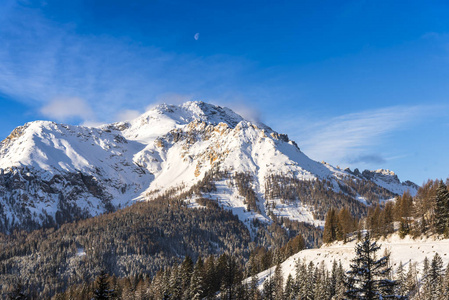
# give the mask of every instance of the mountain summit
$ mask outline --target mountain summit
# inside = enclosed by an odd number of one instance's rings
[[[329,193],[354,208],[354,213],[361,212],[357,207],[388,199],[409,190],[412,194],[416,193],[417,186],[409,182],[402,184],[394,173],[381,171],[352,172],[335,168],[328,164],[313,161],[300,151],[299,147],[284,134],[279,134],[264,124],[251,122],[227,108],[200,102],[187,102],[179,106],[163,104],[155,107],[132,121],[109,124],[95,128],[60,124],[46,121],[31,122],[15,129],[0,145],[0,231],[7,232],[15,227],[31,229],[88,217],[127,206],[138,200],[148,200],[168,192],[179,194],[188,191],[206,179],[213,183],[214,187],[201,195],[217,201],[222,205],[229,207],[244,221],[255,219],[270,221],[271,215],[275,215],[321,225],[327,207],[334,204],[326,202]],[[197,194],[191,192],[187,200],[195,207]]]

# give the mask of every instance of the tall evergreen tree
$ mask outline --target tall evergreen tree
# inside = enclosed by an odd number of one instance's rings
[[[356,255],[351,264],[350,269],[347,273],[346,287],[347,287],[345,294],[349,299],[365,299],[369,300],[378,299],[401,299],[401,297],[394,294],[393,288],[396,282],[388,278],[391,270],[388,266],[389,256],[384,256],[379,259],[376,258],[376,252],[381,248],[375,241],[371,240],[369,233],[367,233],[362,241],[356,245],[355,249]]]
[[[437,252],[431,262],[429,273],[429,281],[431,288],[431,299],[442,299],[443,295],[443,274],[444,276],[443,262],[441,257]]]
[[[170,272],[168,284],[168,293],[172,299],[180,299],[182,295],[184,290],[182,284],[181,276],[180,271],[181,267],[176,265],[174,266],[173,266]]]
[[[200,257],[195,265],[195,266],[191,277],[189,290],[190,296],[189,294],[189,299],[196,300],[202,299],[204,296],[204,292],[203,271],[203,265]]]
[[[339,224],[337,214],[334,208],[330,208],[326,215],[325,224],[323,234],[323,242],[326,243],[330,243],[336,240],[339,233]]]
[[[263,286],[263,299],[270,300],[275,300],[275,285],[274,281],[272,277],[273,277],[270,270],[270,273],[267,279],[264,281]]]
[[[397,283],[396,288],[396,294],[398,295],[405,296],[406,293],[405,288],[406,288],[405,284],[406,280],[406,276],[402,261],[401,260],[395,274]]]
[[[212,299],[217,291],[219,290],[220,286],[220,282],[216,271],[215,260],[214,256],[212,255],[207,258],[205,262],[204,273],[204,280],[205,288],[204,292],[207,299]]]
[[[8,295],[8,299],[15,300],[25,300],[29,299],[25,291],[25,288],[21,280],[19,280],[14,286],[14,288],[12,292]]]
[[[295,283],[293,278],[291,274],[289,274],[287,278],[286,284],[284,292],[284,299],[287,300],[291,300],[296,299],[295,287]]]
[[[283,300],[284,297],[283,280],[282,268],[280,264],[277,264],[275,270],[273,278],[274,282],[275,294],[275,299],[278,300]]]
[[[420,298],[423,299],[430,299],[432,289],[430,281],[430,265],[429,261],[427,257],[425,257],[423,264],[423,274],[421,279],[422,283],[422,288],[420,292]]]
[[[437,189],[435,199],[435,224],[437,233],[442,234],[449,236],[449,192],[446,185],[441,180]]]
[[[409,267],[408,271],[406,275],[406,279],[404,285],[404,294],[410,298],[411,298],[417,293],[418,283],[417,278],[416,263],[411,263],[413,262],[409,261]]]
[[[251,300],[261,300],[262,298],[262,296],[259,290],[258,285],[259,279],[257,274],[254,274],[251,278],[250,285],[248,291],[248,299]]]
[[[107,273],[106,273],[103,269],[97,279],[96,285],[96,289],[94,291],[94,299],[99,300],[101,300],[112,299],[113,295],[113,291],[110,287],[109,282],[109,277]]]

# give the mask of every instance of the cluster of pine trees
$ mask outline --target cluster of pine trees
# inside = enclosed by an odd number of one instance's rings
[[[396,201],[392,202],[388,202],[382,207],[379,205],[369,210],[366,220],[366,227],[371,231],[374,236],[385,236],[391,233],[397,228],[401,237],[410,234],[413,236],[418,236],[432,234],[439,234],[449,238],[449,190],[447,185],[441,180],[430,180],[419,188],[417,195],[413,197],[407,192],[400,196],[396,197]]]
[[[394,273],[389,261],[389,252],[379,257],[380,246],[367,233],[355,248],[355,256],[349,269],[345,270],[340,262],[334,261],[330,270],[323,262],[317,264],[300,260],[296,262],[294,276],[290,273],[285,282],[281,263],[277,264],[273,271],[265,280],[261,289],[257,273],[252,273],[252,261],[243,267],[233,255],[224,254],[218,257],[210,256],[204,261],[200,256],[195,264],[188,256],[181,264],[161,270],[152,278],[146,276],[128,277],[120,279],[101,273],[94,282],[71,286],[66,292],[56,295],[53,299],[145,299],[229,299],[254,300],[269,299],[282,300],[305,299],[315,300],[350,299],[401,299],[436,300],[449,298],[449,264],[445,269],[441,257],[437,252],[431,261],[425,259],[419,277],[416,263],[408,262],[408,271],[401,262]]]
[[[69,284],[91,281],[102,269],[118,277],[142,274],[154,274],[162,267],[176,264],[180,256],[190,256],[196,259],[200,255],[218,254],[228,251],[243,260],[248,259],[251,249],[258,245],[252,242],[247,227],[234,215],[229,211],[210,205],[208,209],[189,209],[184,201],[161,199],[148,202],[142,202],[116,212],[72,223],[68,223],[58,228],[41,229],[28,233],[24,231],[15,232],[10,235],[0,235],[0,293],[4,293],[12,288],[19,278],[29,292],[41,299],[46,299],[58,292],[65,290]]]
[[[360,228],[358,219],[352,216],[348,209],[345,206],[338,211],[334,208],[330,208],[326,216],[324,229],[323,232],[323,242],[328,243],[339,240],[346,242],[349,234],[354,232],[356,229]]]
[[[397,230],[401,237],[411,233],[414,237],[430,234],[439,234],[449,238],[449,188],[442,180],[430,180],[425,184],[419,188],[416,196],[412,197],[408,191],[402,195],[396,197],[395,201],[388,201],[384,203],[378,203],[374,206],[368,207],[368,212],[366,217],[362,219],[358,219],[352,215],[347,207],[344,207],[338,211],[332,208],[327,211],[323,235],[323,242],[328,243],[338,240],[346,241],[351,234],[357,233],[360,239],[360,230],[365,229],[369,230],[373,237],[385,237]]]

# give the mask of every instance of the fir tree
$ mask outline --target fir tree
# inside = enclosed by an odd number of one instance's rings
[[[429,261],[427,257],[425,257],[423,264],[423,273],[421,281],[422,281],[422,288],[420,298],[425,299],[430,299],[431,295],[431,291],[432,289],[430,281],[430,265]]]
[[[395,275],[396,275],[396,279],[397,283],[396,288],[396,294],[398,295],[405,296],[406,292],[405,289],[406,288],[405,284],[406,280],[406,276],[403,265],[402,261],[400,261],[400,262]]]
[[[191,277],[189,290],[190,294],[190,295],[189,299],[196,300],[202,299],[204,296],[203,276],[202,263],[199,259],[196,265],[195,266]]]
[[[283,279],[282,268],[280,264],[277,264],[276,268],[275,269],[273,281],[274,281],[275,297],[276,300],[282,300],[284,296],[283,283]]]
[[[298,296],[298,298],[303,299],[305,294],[306,287],[307,273],[307,269],[305,265],[305,262],[298,260],[296,263],[296,274],[295,283],[296,293]]]
[[[329,299],[330,297],[329,279],[326,272],[324,262],[322,262],[319,267],[316,268],[316,274],[315,276],[316,280],[315,287],[315,294],[314,299]]]
[[[440,184],[437,189],[435,199],[435,219],[436,225],[435,223],[437,233],[442,234],[449,235],[449,192],[445,184],[441,180]]]
[[[336,240],[339,234],[339,221],[335,209],[331,208],[327,213],[326,216],[324,229],[323,234],[323,242],[326,243],[330,243]]]
[[[175,265],[171,270],[169,277],[169,280],[167,285],[168,289],[168,293],[172,299],[180,299],[185,289],[183,289],[181,277],[180,272],[181,267]]]
[[[314,295],[316,279],[315,277],[316,275],[315,268],[316,270],[314,263],[310,262],[307,269],[307,274],[304,279],[303,279],[305,283],[303,286],[303,290],[301,291],[303,299],[308,300],[312,300],[314,299]]]
[[[443,292],[443,296],[447,299],[449,299],[449,262],[446,268],[445,275],[443,282],[443,289],[442,287]]]
[[[272,277],[271,270],[270,273],[267,279],[264,281],[263,286],[263,299],[272,300],[276,299],[275,298],[275,285],[274,281]]]
[[[103,269],[97,279],[96,285],[96,289],[94,291],[94,299],[99,300],[112,299],[113,295],[113,292],[111,288],[110,290],[108,275]]]
[[[340,262],[337,269],[336,278],[336,283],[335,294],[333,298],[334,299],[342,299],[344,298],[345,288],[345,275],[341,262]]]
[[[289,274],[287,278],[284,294],[284,299],[289,300],[297,299],[296,298],[295,287],[295,283],[293,278],[291,274]]]
[[[370,300],[375,299],[383,299],[390,298],[401,299],[401,297],[394,295],[393,288],[396,283],[388,278],[391,270],[388,266],[389,256],[384,256],[379,259],[376,258],[376,253],[380,248],[375,241],[371,241],[369,233],[367,233],[362,241],[355,246],[356,257],[351,262],[350,269],[347,273],[346,287],[347,287],[345,294],[349,299],[366,299]]]
[[[404,284],[404,294],[410,298],[414,296],[416,294],[418,286],[417,278],[416,263],[414,265],[410,260],[409,262],[409,268],[406,276],[406,280]]]
[[[441,257],[437,252],[431,262],[429,273],[429,281],[431,288],[431,296],[430,294],[431,299],[442,299],[443,294],[442,290],[443,278],[444,271],[443,266],[443,262]]]
[[[25,288],[21,280],[19,280],[14,286],[14,290],[8,295],[8,299],[15,300],[24,300],[29,299],[25,292]]]
[[[205,288],[204,292],[207,299],[212,299],[217,291],[219,290],[220,286],[220,284],[218,276],[216,272],[215,261],[215,259],[213,255],[212,255],[207,258],[205,262],[204,273],[204,280]]]
[[[262,299],[262,296],[258,288],[258,285],[259,279],[257,274],[254,274],[251,278],[250,285],[248,291],[248,299],[251,300],[258,300]]]

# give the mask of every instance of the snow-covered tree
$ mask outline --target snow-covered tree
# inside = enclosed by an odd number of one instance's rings
[[[430,295],[431,299],[442,299],[443,295],[443,274],[444,276],[443,262],[441,257],[437,252],[431,262],[429,273],[429,282],[431,287],[431,291]]]

